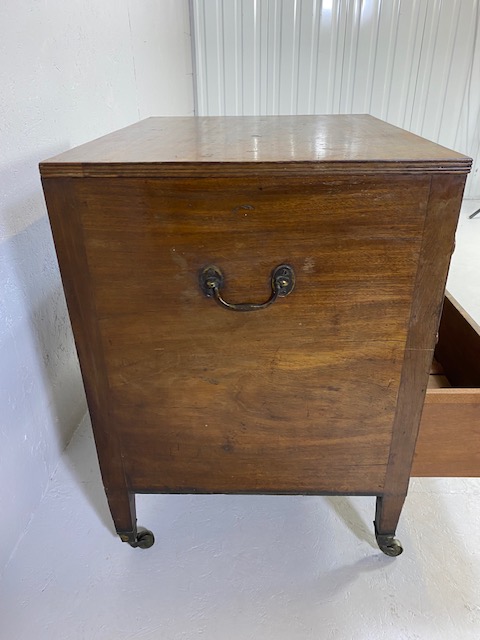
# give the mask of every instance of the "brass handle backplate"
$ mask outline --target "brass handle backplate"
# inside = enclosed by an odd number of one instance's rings
[[[295,276],[293,268],[289,265],[283,264],[276,267],[273,271],[271,277],[271,284],[272,292],[268,300],[262,303],[229,303],[222,298],[221,291],[224,284],[224,276],[221,270],[215,265],[209,265],[202,269],[200,273],[200,286],[205,296],[214,299],[219,305],[227,309],[235,311],[251,311],[263,309],[269,306],[279,298],[288,296],[294,288],[295,284]]]

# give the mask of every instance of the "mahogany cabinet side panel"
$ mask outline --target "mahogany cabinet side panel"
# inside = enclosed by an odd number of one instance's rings
[[[446,174],[432,176],[430,193],[423,235],[422,247],[415,286],[406,351],[397,403],[391,447],[384,490],[385,495],[399,495],[407,491],[415,448],[429,376],[444,297],[445,285],[454,243],[455,232],[466,176]]]
[[[107,377],[101,341],[97,325],[95,304],[85,250],[83,232],[78,212],[80,208],[77,201],[71,178],[44,178],[42,182],[69,313],[73,331],[89,408],[103,481],[110,507],[115,513],[115,524],[119,530],[130,530],[133,511],[124,472],[120,447],[115,428],[111,423],[108,398]]]

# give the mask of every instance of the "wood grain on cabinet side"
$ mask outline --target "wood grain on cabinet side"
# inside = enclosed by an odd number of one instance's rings
[[[432,176],[430,193],[423,235],[422,247],[414,292],[407,344],[398,398],[390,453],[384,490],[384,496],[398,496],[407,492],[411,469],[437,333],[443,301],[447,274],[454,243],[454,237],[466,176],[445,175],[440,174]]]
[[[93,281],[111,394],[112,410],[124,449],[126,473],[135,491],[381,493],[388,454],[429,187],[429,178],[408,176],[329,179],[319,183],[307,175],[301,180],[202,179],[157,181],[78,180],[76,184]],[[198,270],[213,261],[226,272],[225,296],[231,301],[262,300],[268,292],[270,268],[287,260],[297,271],[297,285],[292,295],[261,312],[239,314],[226,311],[204,296],[198,286]],[[251,209],[236,211],[246,201]],[[367,372],[359,384],[360,372]]]
[[[134,496],[130,494],[126,484],[121,451],[116,432],[111,423],[108,395],[108,381],[100,336],[98,330],[94,297],[85,250],[83,231],[79,215],[80,208],[69,178],[42,179],[55,246],[86,393],[102,476],[110,508],[114,517],[117,530],[131,531],[135,515]]]

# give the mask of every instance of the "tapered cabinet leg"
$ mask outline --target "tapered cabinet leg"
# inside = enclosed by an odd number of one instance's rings
[[[130,546],[145,549],[151,547],[154,543],[154,536],[151,531],[142,527],[137,527],[136,519],[135,494],[124,489],[116,490],[106,489],[107,497],[110,509],[115,526],[116,531],[122,541],[127,542]]]
[[[395,533],[405,498],[405,494],[400,496],[385,496],[377,497],[375,521],[374,524],[377,543],[382,552],[389,556],[398,556],[403,552],[403,548],[401,544],[395,537]]]

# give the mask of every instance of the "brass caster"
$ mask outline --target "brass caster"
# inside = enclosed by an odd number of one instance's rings
[[[131,545],[142,549],[146,549],[152,547],[155,541],[153,532],[147,529],[140,527],[137,531],[137,540],[135,545]]]
[[[400,542],[395,538],[393,534],[386,535],[376,534],[377,543],[381,551],[388,556],[393,557],[399,556],[403,552],[403,548]]]
[[[155,540],[153,532],[149,530],[138,526],[136,536],[132,533],[120,533],[119,535],[122,541],[128,543],[131,547],[145,549],[149,548],[153,545]]]

